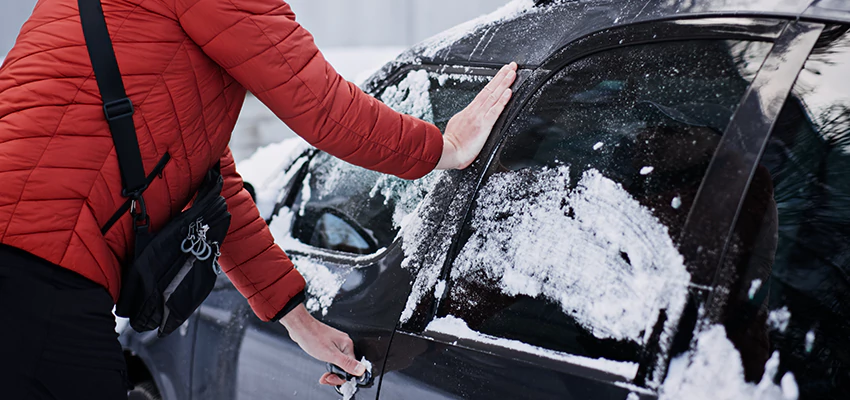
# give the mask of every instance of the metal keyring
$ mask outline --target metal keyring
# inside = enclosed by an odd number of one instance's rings
[[[209,258],[212,254],[212,249],[205,241],[198,240],[195,245],[192,249],[192,254],[194,254],[197,259],[203,261]]]
[[[212,245],[215,246],[215,250],[214,254],[213,265],[212,264],[213,271],[216,275],[220,275],[223,271],[221,266],[218,261],[219,257],[221,256],[220,247],[218,242],[212,242]]]
[[[184,253],[188,253],[192,252],[192,249],[194,245],[193,239],[195,238],[191,236],[184,239],[181,244],[181,251]]]

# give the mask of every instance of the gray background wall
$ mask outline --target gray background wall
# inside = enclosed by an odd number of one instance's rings
[[[0,0],[0,59],[4,58],[6,54],[13,45],[21,26],[30,14],[36,2],[32,0]]]
[[[508,0],[290,0],[292,7],[301,23],[315,35],[318,47],[361,46],[409,46],[425,38],[457,24],[493,10],[508,2]],[[12,46],[21,26],[31,12],[35,4],[35,0],[0,0],[0,59],[4,56]]]

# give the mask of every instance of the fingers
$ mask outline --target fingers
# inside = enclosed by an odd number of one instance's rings
[[[484,89],[479,94],[473,102],[473,107],[483,110],[487,110],[499,101],[502,95],[514,82],[516,78],[516,74],[517,64],[513,62],[504,66]]]
[[[366,372],[365,366],[360,363],[351,355],[346,354],[342,353],[338,353],[333,362],[335,364],[344,370],[348,373],[357,376],[361,376]]]
[[[506,89],[502,94],[500,98],[492,105],[485,115],[483,121],[488,130],[494,125],[510,100],[512,96],[512,90]]]
[[[345,383],[345,380],[334,374],[330,373],[326,373],[320,378],[319,382],[320,384],[334,386],[339,386]]]

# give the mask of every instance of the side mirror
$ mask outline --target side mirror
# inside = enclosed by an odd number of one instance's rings
[[[254,187],[251,183],[247,182],[243,182],[243,185],[244,189],[248,191],[253,201],[256,203],[256,191]]]

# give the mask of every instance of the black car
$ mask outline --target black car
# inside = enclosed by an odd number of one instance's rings
[[[352,335],[358,355],[370,360],[374,379],[356,392],[356,399],[769,399],[850,399],[850,213],[850,69],[850,2],[839,0],[621,0],[520,1],[413,48],[368,80],[365,89],[396,109],[429,120],[444,128],[449,118],[465,106],[504,63],[517,60],[520,70],[513,100],[495,128],[480,158],[466,171],[436,172],[417,182],[404,181],[347,165],[320,151],[292,142],[266,148],[239,168],[256,189],[258,203],[277,240],[309,282],[307,307],[320,319]],[[223,274],[211,296],[179,331],[166,338],[126,330],[121,334],[137,399],[339,399],[340,394],[316,382],[327,366],[302,352],[280,324],[262,323]]]

